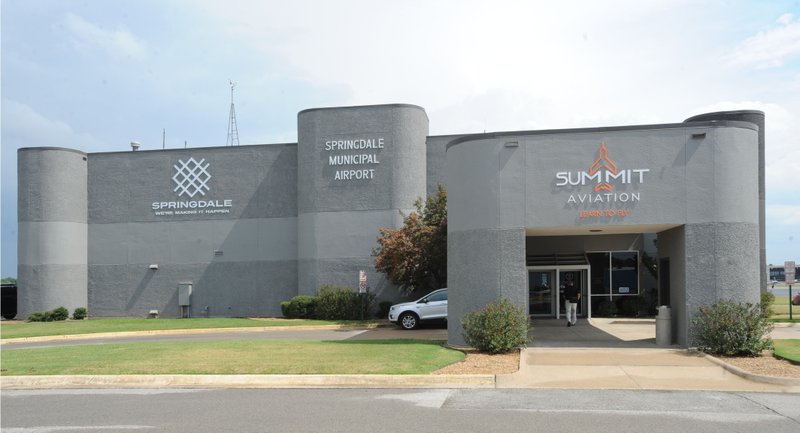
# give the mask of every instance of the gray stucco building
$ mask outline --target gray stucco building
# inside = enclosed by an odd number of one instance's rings
[[[576,280],[585,295],[579,309],[582,316],[614,308],[648,291],[673,309],[673,334],[679,344],[688,345],[690,316],[701,306],[723,298],[757,303],[764,283],[764,114],[757,111],[711,113],[674,124],[559,130],[428,136],[428,117],[421,107],[402,104],[308,109],[298,114],[298,143],[83,154],[66,148],[25,148],[19,150],[19,316],[56,307],[87,307],[93,316],[144,316],[152,309],[164,316],[181,316],[178,285],[192,284],[191,303],[184,311],[193,316],[280,316],[280,302],[299,294],[313,294],[321,284],[357,286],[360,269],[366,272],[371,290],[381,299],[398,300],[397,290],[374,270],[372,251],[380,228],[398,228],[415,201],[444,184],[448,192],[448,228],[449,342],[463,344],[459,317],[494,300],[506,297],[539,318],[562,315],[558,289],[568,277]],[[659,274],[650,276],[650,263],[658,264]]]

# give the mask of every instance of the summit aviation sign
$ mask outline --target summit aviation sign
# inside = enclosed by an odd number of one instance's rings
[[[231,199],[216,199],[204,197],[210,190],[209,182],[212,177],[210,171],[210,164],[202,157],[199,161],[191,157],[187,160],[179,160],[173,165],[174,173],[172,177],[173,186],[173,192],[177,194],[179,200],[171,201],[152,202],[151,208],[156,216],[212,215],[219,214],[229,214],[233,205]],[[185,199],[180,200],[181,196]]]
[[[636,185],[645,183],[649,168],[621,168],[610,156],[604,140],[600,146],[597,157],[590,165],[588,170],[570,171],[560,171],[555,174],[555,186],[561,188],[572,188],[573,191],[582,187],[591,187],[591,191],[581,192],[572,192],[567,199],[566,203],[570,205],[584,205],[588,207],[592,205],[613,205],[640,202],[641,198],[641,193],[637,191],[629,192],[620,192],[618,187],[624,185]],[[589,210],[581,211],[581,218],[598,217],[628,216],[630,211],[626,209],[605,209],[593,211]]]

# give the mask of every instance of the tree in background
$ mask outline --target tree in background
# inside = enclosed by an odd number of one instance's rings
[[[447,287],[447,196],[443,186],[439,185],[436,195],[430,196],[424,201],[419,197],[414,204],[416,210],[407,215],[401,213],[404,219],[403,227],[397,230],[387,229],[380,229],[378,240],[379,245],[373,252],[376,270],[385,273],[390,281],[406,293],[410,293],[419,290],[424,291]]]

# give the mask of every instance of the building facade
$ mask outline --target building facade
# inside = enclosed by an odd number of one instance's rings
[[[281,302],[299,294],[314,294],[323,283],[357,287],[359,271],[365,271],[370,289],[380,299],[399,300],[398,290],[374,269],[373,251],[380,228],[399,228],[416,200],[444,185],[448,192],[448,284],[450,288],[448,338],[451,344],[463,344],[460,317],[496,299],[507,298],[538,318],[561,315],[558,289],[567,278],[578,282],[585,295],[579,311],[584,316],[608,311],[648,292],[673,309],[674,334],[679,344],[688,344],[690,316],[701,305],[725,298],[757,303],[763,282],[763,112],[747,111],[712,113],[674,124],[564,130],[428,136],[428,117],[421,107],[402,104],[310,109],[298,113],[298,143],[86,154],[65,148],[27,148],[19,150],[19,315],[57,307],[86,307],[93,316],[144,316],[153,309],[168,317],[279,316]],[[190,302],[179,296],[179,287],[192,286]]]

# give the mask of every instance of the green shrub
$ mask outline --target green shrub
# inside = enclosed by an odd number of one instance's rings
[[[292,298],[291,300],[282,302],[281,307],[283,315],[288,318],[297,318],[308,319],[313,318],[317,299],[313,296],[304,295],[300,295]]]
[[[353,289],[346,287],[340,287],[329,285],[324,285],[319,288],[316,305],[314,310],[316,318],[324,320],[362,320],[369,316],[369,312],[372,304],[375,298],[374,294],[370,293],[358,294]]]
[[[28,317],[28,321],[33,322],[45,322],[60,321],[65,320],[69,317],[69,313],[67,309],[63,307],[59,307],[52,310],[47,311],[43,312],[37,312],[31,313]]]
[[[761,309],[763,317],[770,317],[774,313],[771,307],[775,301],[775,295],[768,291],[761,291]]]
[[[613,302],[608,300],[604,300],[598,304],[597,308],[593,310],[593,315],[599,317],[612,317],[616,315],[618,311],[616,304]]]
[[[462,319],[461,324],[464,330],[463,335],[467,344],[481,351],[488,352],[493,354],[509,352],[528,343],[529,316],[521,308],[516,306],[506,299],[501,299],[500,301],[489,304],[482,309],[468,314]]]
[[[692,320],[693,343],[699,350],[713,354],[736,356],[758,356],[762,350],[772,347],[772,343],[769,338],[765,338],[772,329],[772,325],[763,315],[761,306],[748,303],[736,303],[725,299],[710,306],[702,306]]]
[[[386,319],[388,317],[389,311],[390,309],[393,304],[393,302],[387,301],[382,301],[378,304],[379,306],[378,310],[375,317],[380,318]]]
[[[64,307],[58,307],[52,310],[51,309],[52,320],[55,321],[63,321],[68,319],[69,317],[69,311]]]
[[[35,312],[28,315],[27,321],[32,322],[44,322],[45,320],[45,313],[43,312]]]
[[[72,317],[73,320],[82,320],[86,318],[88,314],[88,313],[87,309],[83,307],[79,307],[74,310]]]

